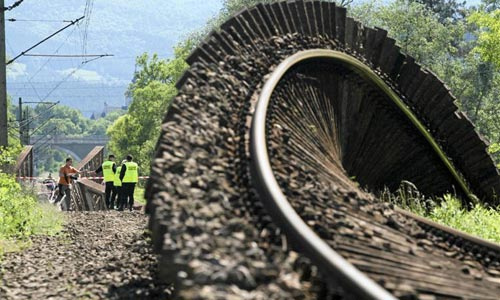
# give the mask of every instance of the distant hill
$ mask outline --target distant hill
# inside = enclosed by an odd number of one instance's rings
[[[125,104],[124,93],[134,71],[135,57],[145,52],[157,53],[164,58],[171,57],[175,45],[190,33],[203,28],[207,21],[218,13],[222,5],[222,0],[157,0],[139,1],[117,0],[94,1],[78,0],[27,0],[14,10],[6,13],[6,18],[20,20],[15,22],[6,22],[7,55],[12,57],[69,23],[58,22],[36,22],[28,20],[74,20],[83,15],[86,8],[86,3],[93,2],[91,12],[80,24],[69,28],[30,52],[34,54],[82,54],[113,54],[114,57],[102,58],[82,65],[82,58],[21,57],[16,64],[10,66],[8,78],[8,92],[16,102],[18,97],[23,97],[24,101],[60,101],[64,104],[80,109],[85,115],[90,116],[92,112],[102,110],[106,101],[108,105],[119,106]]]

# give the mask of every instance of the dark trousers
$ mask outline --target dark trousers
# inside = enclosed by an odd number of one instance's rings
[[[69,185],[58,184],[59,191],[58,195],[54,203],[56,204],[64,198],[64,201],[61,208],[62,210],[69,211],[70,210],[71,196],[71,190]]]
[[[114,202],[111,197],[112,191],[114,194],[114,190],[115,190],[113,182],[106,182],[105,185],[105,202],[108,209],[112,209],[114,206]]]
[[[129,210],[132,210],[134,202],[134,196],[133,196],[135,188],[136,183],[122,183],[122,187],[123,203],[126,204],[128,199],[128,206]]]
[[[114,189],[114,191],[112,195],[111,202],[114,203],[116,199],[116,206],[121,207],[123,206],[122,201],[123,196],[122,195],[122,187],[120,186],[115,186]]]

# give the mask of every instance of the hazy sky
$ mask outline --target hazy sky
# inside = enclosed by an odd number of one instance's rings
[[[11,58],[68,24],[65,20],[74,20],[84,15],[85,19],[76,25],[70,27],[29,52],[35,54],[114,54],[85,64],[83,58],[21,57],[8,68],[8,93],[15,99],[22,96],[25,101],[59,100],[66,104],[79,108],[87,115],[102,107],[105,100],[110,105],[124,105],[124,93],[133,76],[135,65],[135,58],[145,52],[155,53],[164,58],[172,57],[173,47],[191,33],[204,27],[207,21],[217,15],[223,5],[221,0],[143,0],[139,1],[121,0],[26,0],[14,10],[6,12],[6,19],[15,19],[15,22],[6,22],[6,53]],[[13,0],[8,0],[5,5],[10,5]],[[93,7],[85,5],[93,2]]]
[[[173,55],[173,46],[187,37],[189,33],[203,28],[208,20],[216,15],[222,7],[222,0],[77,0],[26,0],[14,10],[6,12],[6,19],[16,19],[16,22],[6,22],[6,49],[8,56],[13,57],[52,33],[68,24],[65,20],[74,20],[85,14],[85,19],[76,26],[72,26],[30,52],[40,54],[113,54],[113,56],[86,63],[80,58],[21,57],[9,68],[7,81],[9,94],[15,99],[22,96],[25,101],[60,100],[65,104],[80,108],[87,115],[102,107],[104,101],[112,105],[122,105],[125,100],[123,95],[133,75],[136,57],[144,52],[157,53],[165,59]],[[470,5],[479,4],[479,0],[466,1]],[[6,0],[6,5],[11,5],[15,0]],[[87,7],[87,3],[93,3],[93,7]]]

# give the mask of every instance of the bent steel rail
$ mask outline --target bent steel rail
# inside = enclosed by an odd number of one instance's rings
[[[324,50],[317,50],[309,50],[300,52],[288,58],[277,67],[265,84],[258,100],[252,122],[251,133],[251,143],[250,147],[252,160],[251,168],[259,187],[257,190],[266,207],[273,218],[287,233],[299,241],[311,260],[324,269],[327,275],[333,277],[349,287],[352,292],[363,299],[397,299],[361,272],[336,252],[325,242],[303,221],[290,204],[281,190],[273,174],[267,149],[266,136],[266,123],[267,109],[274,89],[284,74],[293,66],[302,61],[312,58],[332,58],[347,63],[354,59],[338,51]],[[353,66],[360,67],[360,63]]]

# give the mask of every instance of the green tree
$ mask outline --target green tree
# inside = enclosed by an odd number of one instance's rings
[[[469,22],[478,26],[481,30],[478,36],[477,46],[474,49],[475,52],[479,53],[484,61],[491,62],[499,69],[500,67],[500,8],[491,12],[481,12],[479,11],[474,13],[468,18]]]
[[[106,135],[106,134],[108,127],[112,125],[118,118],[126,113],[125,110],[116,110],[118,111],[113,111],[109,113],[104,117],[96,120],[91,120],[87,129],[86,132],[87,135]]]
[[[481,133],[487,136],[493,142],[498,142],[500,137],[500,131],[498,127],[498,113],[500,106],[497,100],[500,92],[498,73],[491,60],[487,60],[482,56],[477,55],[481,39],[474,38],[483,34],[493,32],[483,29],[481,32],[474,22],[463,19],[440,19],[439,15],[429,9],[428,5],[402,0],[398,0],[390,4],[386,4],[379,2],[371,2],[356,6],[351,10],[354,16],[370,26],[378,26],[388,30],[389,35],[395,38],[403,51],[415,57],[417,61],[432,70],[446,83],[458,100],[458,104],[477,125]],[[491,57],[499,53],[490,51],[486,57]],[[468,15],[467,10],[463,14]],[[471,19],[476,21],[477,17]]]
[[[442,24],[434,13],[423,4],[412,2],[405,0],[398,0],[387,5],[380,2],[369,2],[352,8],[352,15],[363,22],[364,25],[371,26],[377,26],[386,29],[391,37],[395,38],[402,49],[402,51],[412,56],[419,62],[433,69],[445,69],[449,64],[448,56],[456,54],[458,50],[455,41],[461,40],[464,33],[464,28],[463,24]]]
[[[192,41],[188,40],[175,48],[175,58],[170,60],[160,60],[155,53],[151,58],[146,52],[136,59],[136,71],[134,75],[133,82],[130,86],[127,93],[133,98],[127,114],[120,117],[110,126],[107,132],[110,137],[109,149],[119,157],[124,157],[128,154],[132,154],[141,166],[144,173],[148,173],[150,163],[154,153],[154,148],[159,135],[161,122],[171,100],[177,93],[175,83],[187,67],[185,60],[192,47]]]
[[[430,69],[442,78],[459,100],[458,104],[477,124],[481,132],[494,142],[500,141],[500,130],[498,120],[500,105],[497,100],[500,93],[498,73],[492,66],[493,59],[487,60],[489,56],[477,55],[481,49],[490,47],[481,46],[484,39],[475,39],[476,36],[487,36],[495,32],[492,25],[482,26],[484,18],[465,20],[469,13],[460,0],[397,0],[389,3],[378,1],[352,5],[350,13],[368,26],[378,26],[387,29],[390,36],[396,39],[402,50]],[[222,23],[231,15],[245,7],[257,4],[274,2],[274,0],[225,0],[220,14],[209,22],[204,30],[193,34],[176,48],[175,57],[171,60],[162,60],[155,56],[144,54],[136,59],[137,71],[128,91],[133,100],[127,114],[118,118],[107,131],[111,138],[110,147],[114,153],[123,156],[130,153],[136,156],[141,164],[145,165],[149,164],[160,129],[160,123],[171,99],[176,93],[174,85],[187,66],[184,60],[197,42],[201,40],[208,32]],[[499,0],[484,0],[485,11],[493,11]],[[351,0],[335,2],[350,5]],[[490,53],[491,58],[499,53]],[[489,16],[498,16],[490,12]]]
[[[447,0],[414,0],[414,1],[425,5],[429,9],[438,15],[439,21],[443,23],[452,20],[456,20],[461,19],[465,16],[466,12],[465,6],[466,2],[465,1]]]

